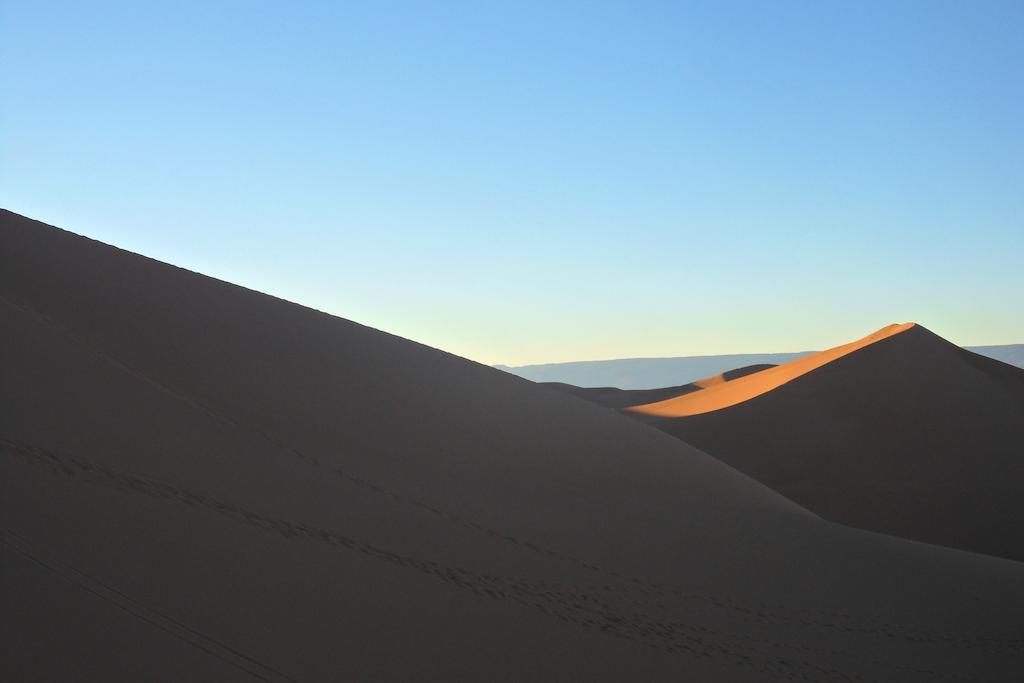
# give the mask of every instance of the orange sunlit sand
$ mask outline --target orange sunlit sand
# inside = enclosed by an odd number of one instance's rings
[[[703,390],[656,402],[634,406],[626,409],[632,412],[663,417],[681,417],[703,414],[741,403],[773,390],[805,374],[839,358],[879,341],[910,329],[915,323],[910,322],[901,324],[891,324],[861,339],[748,375],[727,381],[723,375],[718,375],[695,382]]]
[[[702,389],[706,389],[730,381],[726,376],[726,371],[715,375],[698,380],[692,383],[694,385]]]

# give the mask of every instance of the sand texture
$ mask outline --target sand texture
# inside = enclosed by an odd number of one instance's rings
[[[0,561],[2,565],[0,680],[96,681],[692,680],[696,681],[1017,680],[1024,667],[1024,564],[903,540],[829,523],[744,473],[636,419],[481,365],[323,313],[141,257],[5,212],[0,215]],[[969,391],[951,369],[943,386]],[[797,387],[811,372],[758,399]]]
[[[917,324],[822,365],[753,398],[701,414],[684,417],[661,417],[703,391],[663,401],[659,410],[646,405],[633,409],[654,425],[715,456],[829,520],[912,539],[1024,560],[1024,446],[1024,370],[959,348]],[[738,384],[785,369],[781,366],[729,383]],[[729,384],[707,390],[729,392]]]

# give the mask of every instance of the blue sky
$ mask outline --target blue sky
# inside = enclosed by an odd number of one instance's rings
[[[604,358],[801,350],[842,343],[893,321],[915,320],[962,345],[1024,341],[1024,2],[671,2],[367,3],[305,2],[46,3],[6,0],[0,6],[0,206],[125,248],[290,299],[487,363],[524,363]]]

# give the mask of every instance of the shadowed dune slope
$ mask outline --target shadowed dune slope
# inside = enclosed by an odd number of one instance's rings
[[[1017,563],[895,539],[827,523],[722,463],[629,418],[483,366],[334,317],[118,250],[6,212],[0,214],[0,564],[1,680],[293,681],[454,680],[1014,680],[1024,665],[1024,569]]]
[[[542,385],[556,390],[575,395],[602,406],[612,408],[621,409],[636,405],[661,401],[674,398],[712,386],[737,379],[776,366],[769,364],[758,364],[726,371],[685,385],[655,389],[626,390],[613,387],[602,387],[598,388],[578,387],[570,384],[551,382]]]
[[[656,426],[717,457],[830,520],[913,539],[1024,560],[1024,400],[1024,370],[961,349],[920,326],[914,326],[826,364],[753,399],[704,414],[674,418],[643,416]]]

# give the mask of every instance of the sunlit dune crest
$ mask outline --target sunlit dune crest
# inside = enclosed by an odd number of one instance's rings
[[[733,381],[737,379],[769,369],[778,366],[766,364],[756,364],[732,369],[692,382],[690,386],[705,389],[721,384]]]
[[[682,417],[707,413],[744,402],[777,388],[832,361],[877,342],[910,329],[916,323],[908,322],[900,324],[891,324],[859,340],[839,346],[777,366],[731,380],[720,374],[694,382],[703,390],[652,403],[628,407],[627,411],[663,417]]]
[[[729,381],[726,377],[724,372],[692,382],[694,385],[703,389],[707,389],[713,386],[725,383]]]
[[[693,384],[703,389],[706,389],[716,385],[725,383],[727,381],[723,373],[718,373],[718,374],[693,382]]]

